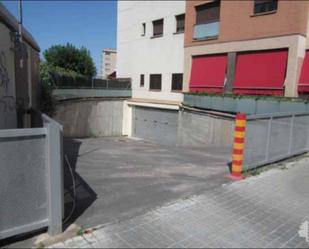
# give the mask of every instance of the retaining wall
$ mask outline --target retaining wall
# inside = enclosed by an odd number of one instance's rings
[[[63,135],[69,137],[86,137],[109,136],[122,136],[123,112],[123,105],[124,99],[114,98],[110,99],[94,99],[74,100],[58,102],[56,109],[56,114],[53,118],[63,125]]]
[[[232,147],[233,142],[234,124],[234,118],[223,117],[218,115],[213,115],[205,113],[193,112],[186,110],[179,110],[179,123],[178,130],[177,145],[182,146],[198,147],[209,146],[228,147]]]

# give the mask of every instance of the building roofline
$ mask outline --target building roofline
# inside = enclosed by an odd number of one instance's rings
[[[19,24],[18,21],[0,1],[0,21],[2,21],[9,29],[13,31],[18,32],[18,28]],[[40,48],[38,44],[32,35],[22,26],[22,35],[24,40],[36,50],[39,52],[40,50]]]
[[[104,52],[106,51],[109,52],[113,52],[117,53],[117,50],[115,49],[109,48],[105,48],[101,50]]]

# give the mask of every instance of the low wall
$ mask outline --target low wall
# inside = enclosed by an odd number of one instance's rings
[[[259,99],[255,96],[234,96],[204,95],[184,94],[184,101],[187,105],[199,108],[208,109],[224,112],[230,112],[232,113],[243,112],[247,114],[269,114],[274,113],[297,112],[304,112],[309,111],[309,103],[306,101],[301,99],[277,98],[271,99],[271,96],[264,96]]]
[[[197,112],[193,112],[189,110],[183,109],[179,111],[179,117],[178,134],[177,143],[179,146],[202,147],[206,146],[225,147],[232,147],[233,142],[234,126],[234,117],[224,117],[217,115],[212,115],[208,113]]]
[[[54,119],[63,125],[63,135],[69,137],[86,137],[109,136],[122,136],[123,110],[123,105],[124,99],[119,98],[105,99],[98,98],[96,99],[92,99],[74,100],[58,102]]]

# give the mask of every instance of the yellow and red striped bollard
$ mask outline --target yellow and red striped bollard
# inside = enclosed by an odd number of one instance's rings
[[[244,148],[245,138],[246,118],[246,114],[244,113],[237,113],[236,116],[235,126],[234,139],[233,148],[231,178],[239,180],[239,179],[243,179],[242,173],[243,167]]]

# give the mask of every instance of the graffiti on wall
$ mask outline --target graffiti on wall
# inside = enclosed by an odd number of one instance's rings
[[[6,57],[4,52],[0,50],[0,113],[3,112],[4,120],[6,124],[7,114],[10,112],[14,111],[15,107],[15,102],[14,97],[9,95],[8,91],[10,80],[8,73],[6,61]]]

